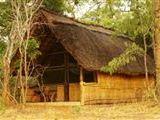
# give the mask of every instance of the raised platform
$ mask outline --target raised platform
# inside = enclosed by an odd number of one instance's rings
[[[37,102],[35,103],[26,103],[27,106],[78,106],[82,104],[79,102]]]

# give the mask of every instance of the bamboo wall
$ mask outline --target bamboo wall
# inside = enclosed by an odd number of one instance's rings
[[[69,101],[80,101],[80,84],[78,83],[70,83],[69,86]],[[64,85],[57,85],[57,100],[55,101],[64,101]]]
[[[70,83],[69,88],[69,97],[70,101],[80,101],[80,97],[81,98],[81,102],[83,102],[83,104],[100,104],[109,103],[128,102],[133,102],[138,101],[142,99],[145,97],[147,90],[147,88],[151,88],[153,87],[155,83],[154,78],[150,76],[149,79],[149,81],[146,81],[144,76],[134,76],[114,75],[107,75],[109,74],[98,73],[97,76],[97,82],[93,83],[86,83],[82,82],[81,87],[80,89],[80,83]],[[47,86],[47,87],[53,94],[53,91],[56,92],[56,96],[55,101],[64,101],[64,85],[54,85],[50,86]],[[35,89],[28,89],[27,101],[32,102],[39,102],[41,101],[40,96],[39,96],[32,91]]]
[[[46,101],[47,102],[64,101],[64,85],[62,84],[58,84],[54,85],[45,85],[43,88],[43,94],[45,95]],[[36,88],[28,88],[27,93],[27,101],[30,102],[44,102],[44,98],[41,93],[38,87],[34,87]],[[78,83],[70,83],[69,86],[69,101],[80,101],[80,84]],[[39,92],[36,92],[37,91]]]
[[[140,100],[146,95],[146,91],[149,86],[152,87],[154,86],[154,78],[150,76],[148,81],[146,81],[144,76],[133,76],[115,75],[109,75],[101,73],[98,73],[97,75],[98,83],[83,83],[82,98],[81,98],[84,102],[84,104],[101,104],[108,103],[127,102],[132,102]]]

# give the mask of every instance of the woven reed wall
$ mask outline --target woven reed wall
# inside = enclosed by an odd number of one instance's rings
[[[80,84],[78,83],[71,83],[69,87],[69,100],[72,101],[80,101]]]
[[[107,75],[102,73],[98,73],[97,77],[98,79],[98,83],[84,83],[83,88],[83,95],[84,104],[101,104],[108,103],[127,102],[134,102],[142,99],[144,96],[148,87],[153,87],[154,85],[154,78],[150,76],[148,81],[146,81],[144,76],[132,76],[114,75]]]
[[[80,99],[80,84],[78,83],[70,83],[69,86],[69,101],[79,101]],[[64,85],[57,85],[57,97],[56,101],[64,101]]]
[[[64,85],[57,85],[57,96],[56,101],[64,101]]]
[[[52,100],[53,102],[56,101],[64,101],[64,85],[60,84],[56,84],[58,85],[45,85],[44,90],[45,88],[45,92],[43,92],[45,95],[47,100],[47,96],[54,94],[54,92],[56,92],[55,101],[54,99]],[[69,86],[69,100],[72,101],[80,101],[80,84],[78,83],[70,83]],[[30,102],[42,102],[41,97],[42,97],[41,95],[36,93],[35,91],[39,91],[39,88],[28,88],[27,93],[27,101]],[[49,102],[51,101],[46,101]]]

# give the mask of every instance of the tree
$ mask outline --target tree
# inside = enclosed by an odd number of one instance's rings
[[[152,32],[153,24],[153,13],[152,11],[153,9],[151,0],[113,0],[105,2],[103,0],[99,0],[99,4],[97,4],[97,6],[96,10],[91,11],[87,13],[86,14],[82,19],[85,20],[89,20],[89,22],[91,22],[95,24],[99,24],[103,26],[108,27],[115,30],[117,33],[118,34],[125,34],[133,39],[139,46],[144,48],[144,62],[146,74],[145,75],[147,80],[148,78],[147,57],[147,53],[148,53],[153,56],[152,47],[152,40],[153,30]],[[126,64],[128,62],[127,58],[126,60]],[[129,48],[131,47],[132,48],[133,46],[132,44]],[[128,49],[130,50],[134,50],[136,49]],[[115,64],[115,60],[113,60],[114,62]],[[111,61],[110,64],[112,63],[113,66],[113,64]],[[135,51],[133,51],[134,54]]]
[[[1,81],[2,79],[1,85],[3,89],[2,94],[2,96],[5,102],[8,103],[9,103],[10,99],[10,95],[8,87],[9,81],[8,79],[10,75],[9,76],[9,71],[10,71],[8,67],[9,67],[9,62],[10,64],[9,58],[10,60],[9,56],[10,56],[9,54],[11,53],[7,52],[9,48],[7,49],[8,48],[6,47],[11,45],[10,44],[9,42],[8,45],[7,44],[6,42],[3,42],[8,39],[8,35],[11,29],[10,15],[11,11],[11,7],[10,5],[12,4],[4,3],[0,3],[1,9],[2,13],[1,11],[0,22],[1,22],[0,27],[0,34],[1,32],[0,40],[5,44],[5,48],[4,49],[0,49],[2,50],[1,53],[2,58],[1,58]],[[6,52],[9,55],[7,59],[6,54]],[[6,63],[8,64],[4,64],[4,60]],[[4,66],[4,69],[2,69],[3,68]],[[6,74],[3,73],[5,72]]]
[[[10,104],[12,101],[17,102],[16,98],[11,93],[11,88],[10,83],[13,82],[12,71],[12,65],[11,65],[13,57],[15,56],[17,52],[19,53],[19,57],[16,58],[19,59],[17,72],[17,76],[16,80],[19,82],[20,96],[20,103],[25,103],[26,101],[26,97],[28,81],[30,76],[29,77],[29,72],[30,66],[31,64],[29,60],[31,56],[36,57],[33,54],[37,48],[37,43],[35,43],[33,39],[31,39],[30,33],[33,26],[32,22],[33,16],[35,13],[39,8],[41,4],[40,0],[36,0],[33,2],[32,0],[22,1],[16,0],[12,0],[6,4],[10,4],[10,7],[11,11],[9,15],[12,17],[9,19],[5,19],[8,20],[3,22],[5,23],[9,22],[9,25],[3,24],[7,26],[1,27],[5,29],[5,28],[9,27],[8,31],[6,33],[6,37],[5,34],[0,36],[3,38],[8,38],[4,40],[6,45],[2,59],[2,64],[1,68],[2,72],[2,82],[1,80],[2,86],[2,97],[6,104]],[[32,53],[30,55],[29,53],[30,49],[32,49]]]
[[[154,5],[155,19],[155,28],[154,33],[155,31],[154,37],[155,46],[154,44],[155,51],[154,51],[155,53],[155,60],[156,70],[155,68],[156,72],[156,88],[158,96],[160,96],[160,0],[154,0]]]

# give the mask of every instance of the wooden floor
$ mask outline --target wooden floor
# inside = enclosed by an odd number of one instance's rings
[[[28,103],[25,105],[30,106],[78,106],[82,104],[79,102],[38,102],[36,103]]]

